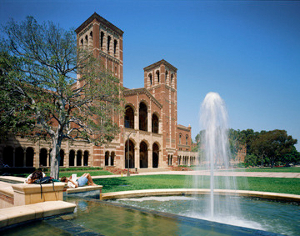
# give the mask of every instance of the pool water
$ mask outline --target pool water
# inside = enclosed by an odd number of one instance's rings
[[[251,228],[286,235],[300,235],[300,231],[299,227],[300,223],[300,205],[293,203],[281,202],[251,198],[239,197],[232,197],[232,200],[236,200],[233,198],[239,198],[241,214],[240,216],[224,215],[219,218],[215,218],[214,220],[221,223],[236,225],[237,226]],[[199,219],[209,220],[208,216],[204,214],[205,210],[206,198],[202,196],[197,197],[177,196],[171,197],[153,197],[133,198],[113,200],[114,202],[131,206],[176,214]]]
[[[1,235],[18,235],[27,236],[41,235],[45,236],[52,235],[116,235],[120,236],[133,235],[201,235],[207,236],[236,235],[277,235],[275,234],[233,226],[216,223],[199,219],[182,216],[150,210],[137,208],[135,205],[131,206],[125,206],[115,202],[105,202],[93,199],[82,199],[70,198],[66,200],[77,204],[74,214],[55,217],[40,221],[23,224],[0,232]],[[118,202],[127,203],[122,200],[118,200]],[[144,202],[140,198],[138,202]],[[134,202],[132,199],[127,202]],[[182,201],[179,205],[184,205]]]

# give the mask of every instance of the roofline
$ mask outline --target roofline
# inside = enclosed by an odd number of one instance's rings
[[[154,68],[162,64],[163,64],[174,70],[176,73],[178,69],[163,59],[159,61],[148,66],[144,68],[144,71],[147,70],[153,69]]]
[[[78,27],[75,31],[77,34],[79,33],[95,19],[99,22],[108,27],[109,28],[113,29],[116,32],[121,36],[122,36],[124,32],[120,29],[105,19],[95,12],[87,19],[87,20]]]

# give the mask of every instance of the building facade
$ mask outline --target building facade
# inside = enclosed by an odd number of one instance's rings
[[[124,106],[125,112],[124,116],[115,116],[114,121],[120,126],[120,132],[111,143],[99,147],[92,144],[80,142],[64,142],[62,145],[60,165],[65,167],[74,166],[114,166],[123,169],[128,167],[137,169],[146,168],[165,168],[171,166],[196,164],[197,153],[191,151],[191,126],[186,127],[177,123],[177,68],[163,59],[144,68],[144,87],[136,89],[125,88],[120,96],[124,98]],[[123,87],[123,31],[112,24],[96,13],[95,13],[76,29],[78,47],[82,47],[93,51],[94,56],[100,56],[102,65],[119,79],[120,86]],[[16,137],[0,145],[0,161],[5,164],[16,167],[29,166],[37,167],[50,165],[49,155],[51,146],[45,142],[34,142],[20,137]]]

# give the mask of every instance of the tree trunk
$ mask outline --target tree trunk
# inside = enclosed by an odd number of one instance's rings
[[[52,149],[50,154],[51,160],[51,171],[50,176],[56,179],[59,179],[59,170],[60,158],[61,142],[60,143],[57,139],[53,138],[52,141]]]

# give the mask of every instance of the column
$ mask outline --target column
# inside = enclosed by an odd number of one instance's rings
[[[135,147],[134,149],[135,163],[135,168],[140,168],[140,158],[139,151],[139,147]]]
[[[150,147],[148,150],[148,168],[151,168],[152,170],[153,166],[153,155],[152,150]]]

